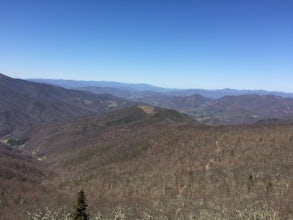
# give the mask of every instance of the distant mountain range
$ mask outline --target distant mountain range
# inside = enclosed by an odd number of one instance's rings
[[[275,91],[257,90],[247,90],[223,89],[216,90],[196,89],[171,89],[158,87],[146,84],[131,84],[115,82],[101,81],[83,81],[65,80],[43,79],[27,79],[30,81],[49,84],[59,86],[70,89],[75,89],[89,91],[98,94],[102,94],[106,93],[114,95],[119,97],[126,98],[142,98],[152,96],[156,93],[161,93],[165,95],[172,96],[189,96],[195,94],[214,99],[219,98],[226,96],[253,95],[272,95],[279,96],[287,98],[289,97],[293,98],[293,93],[288,93]]]
[[[173,109],[190,116],[200,122],[213,125],[228,124],[278,123],[291,122],[293,118],[293,99],[274,95],[264,95],[272,92],[259,91],[254,94],[241,94],[249,91],[226,90],[212,91],[203,90],[215,95],[203,96],[199,94],[192,94],[195,90],[173,90],[161,88],[143,84],[129,84],[106,82],[95,82],[56,80],[35,80],[43,83],[39,83],[11,78],[1,74],[0,79],[0,137],[13,132],[20,132],[32,126],[40,123],[67,120],[89,115],[101,114],[126,107],[137,105],[137,103],[142,103],[163,108]],[[80,90],[66,89],[54,85],[62,85],[67,88],[71,87]],[[227,93],[231,95],[218,98],[214,97],[221,96]],[[290,94],[281,93],[285,96],[289,96]],[[238,94],[233,96],[230,94]]]
[[[139,83],[137,84],[132,84],[116,82],[104,81],[82,81],[68,80],[42,79],[27,79],[30,81],[49,84],[55,85],[66,88],[71,89],[73,89],[85,87],[90,87],[115,88],[124,90],[137,91],[148,91],[161,92],[172,91],[172,89],[167,89],[154,86],[146,84]]]
[[[211,124],[240,124],[263,123],[280,123],[292,121],[293,117],[293,94],[289,93],[276,92],[260,90],[234,90],[230,89],[216,90],[205,90],[195,89],[185,90],[160,88],[144,84],[126,84],[114,82],[76,81],[58,80],[32,79],[35,81],[62,86],[86,91],[97,94],[110,94],[115,96],[122,97],[135,102],[146,103],[150,105],[177,110],[178,111],[189,115],[204,123]]]

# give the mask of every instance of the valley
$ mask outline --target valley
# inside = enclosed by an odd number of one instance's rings
[[[33,81],[51,84],[78,90],[87,91],[96,94],[108,94],[124,98],[131,102],[139,102],[148,104],[154,106],[176,110],[184,114],[187,114],[206,124],[213,125],[235,125],[244,124],[267,123],[268,121],[276,123],[288,123],[292,122],[293,114],[293,94],[287,93],[259,90],[235,90],[231,89],[215,90],[189,89],[184,90],[163,88],[142,84],[127,84],[112,82],[78,81],[59,80],[31,79]]]
[[[100,95],[14,79],[1,75],[1,95],[0,116],[6,120],[0,121],[1,135],[0,156],[1,160],[1,203],[0,214],[5,219],[33,219],[33,215],[49,219],[66,219],[71,212],[78,192],[83,189],[86,195],[90,220],[103,215],[103,219],[113,219],[120,214],[121,219],[292,219],[293,185],[293,134],[292,117],[290,112],[292,99],[273,96],[247,95],[225,97],[215,100],[198,95],[180,97],[158,96],[136,102],[108,95]],[[218,119],[213,123],[201,119],[196,114],[208,117],[204,112]],[[44,103],[43,107],[35,111],[37,101]],[[246,110],[250,116],[254,115],[253,120],[247,121]],[[285,108],[289,113],[283,113]]]

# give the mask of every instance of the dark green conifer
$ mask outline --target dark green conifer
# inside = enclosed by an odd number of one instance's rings
[[[72,219],[75,220],[88,220],[88,215],[86,213],[87,206],[86,201],[85,194],[83,190],[81,190],[78,194],[77,200],[75,205],[74,208],[74,213],[72,215]]]

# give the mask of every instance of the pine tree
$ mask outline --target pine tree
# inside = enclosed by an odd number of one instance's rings
[[[75,220],[88,220],[88,215],[86,214],[86,210],[87,206],[86,201],[85,194],[83,190],[81,190],[78,194],[77,200],[75,205],[74,208],[74,213],[72,215],[72,219]]]

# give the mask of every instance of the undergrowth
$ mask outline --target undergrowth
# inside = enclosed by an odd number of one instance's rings
[[[268,209],[249,209],[235,210],[236,215],[232,216],[228,213],[228,209],[224,208],[218,212],[214,212],[213,210],[203,209],[198,210],[195,212],[185,213],[182,209],[178,208],[175,211],[173,216],[168,216],[167,214],[159,213],[156,211],[149,209],[145,209],[138,213],[134,209],[128,208],[124,208],[119,206],[113,209],[113,211],[108,213],[104,213],[97,211],[93,214],[89,215],[89,220],[128,220],[126,219],[135,220],[227,220],[231,219],[240,220],[280,220],[282,219],[277,211]],[[58,209],[51,209],[47,208],[43,209],[36,209],[31,212],[27,212],[26,220],[71,220],[71,213],[69,209],[63,207]],[[293,215],[288,216],[288,220],[293,220]]]

